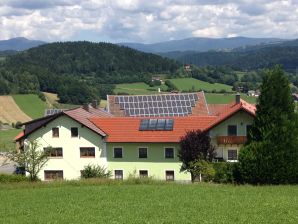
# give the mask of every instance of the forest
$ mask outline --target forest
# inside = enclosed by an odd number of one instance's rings
[[[6,59],[0,62],[0,94],[21,93],[34,93],[40,91],[44,91],[58,93],[61,103],[81,104],[89,101],[93,99],[97,99],[111,93],[113,89],[113,84],[121,83],[140,82],[146,82],[151,81],[151,75],[160,73],[169,74],[173,74],[181,65],[173,60],[164,58],[160,56],[152,54],[140,52],[129,48],[107,43],[93,43],[92,42],[68,42],[47,44],[12,55],[7,56]]]

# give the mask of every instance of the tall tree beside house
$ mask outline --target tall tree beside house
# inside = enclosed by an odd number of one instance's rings
[[[240,168],[243,180],[250,183],[261,184],[298,183],[298,122],[297,115],[294,110],[295,106],[292,97],[289,82],[285,74],[278,65],[272,69],[267,71],[264,75],[263,82],[261,86],[261,94],[258,100],[256,115],[253,126],[248,138],[248,143],[241,151],[239,156]]]
[[[198,172],[195,165],[193,165],[202,160],[207,161],[212,161],[212,160],[214,156],[215,150],[214,146],[211,145],[211,140],[207,133],[208,132],[203,132],[200,130],[191,130],[193,131],[188,131],[185,136],[182,137],[180,141],[180,148],[178,152],[178,156],[181,162],[182,162],[181,171],[185,171],[190,172],[192,183],[196,179]]]
[[[37,141],[28,141],[25,145],[25,149],[22,151],[14,151],[8,155],[9,159],[17,163],[19,167],[23,167],[25,171],[29,173],[30,182],[31,181],[37,181],[38,179],[38,174],[48,161],[48,156],[51,151],[51,147],[48,147],[47,150],[41,150],[39,149],[40,145]]]

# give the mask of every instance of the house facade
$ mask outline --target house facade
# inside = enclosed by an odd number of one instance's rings
[[[114,114],[108,113],[99,109],[79,108],[62,112],[26,123],[24,132],[15,138],[22,148],[28,140],[37,140],[40,150],[47,150],[48,146],[53,148],[47,164],[39,174],[40,180],[48,180],[56,178],[71,179],[79,179],[85,166],[89,164],[102,166],[112,171],[112,178],[119,179],[125,179],[131,175],[143,177],[153,177],[157,179],[166,180],[190,181],[190,174],[180,171],[181,163],[177,155],[178,154],[180,138],[188,131],[198,129],[209,132],[212,142],[216,149],[216,161],[221,160],[233,162],[237,160],[240,148],[245,143],[247,134],[253,122],[255,107],[239,98],[230,104],[222,105],[206,105],[205,99],[199,98],[191,110],[192,114],[188,116],[161,116],[157,114],[146,116],[116,116],[119,111]]]

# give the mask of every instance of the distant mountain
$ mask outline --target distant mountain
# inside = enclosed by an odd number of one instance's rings
[[[271,38],[251,38],[243,37],[221,38],[203,38],[197,37],[199,38],[191,38],[179,40],[175,40],[150,44],[134,43],[119,43],[119,45],[127,46],[131,48],[139,50],[145,52],[157,53],[161,53],[177,51],[191,51],[204,52],[212,50],[218,51],[219,50],[226,51],[235,48],[264,44],[280,43],[284,41],[283,39]]]
[[[23,37],[16,37],[18,38],[14,38],[6,40],[0,40],[0,51],[7,51],[11,50],[16,51],[21,51],[26,50],[30,48],[39,46],[44,44],[47,43],[42,41],[36,40],[30,40]]]
[[[213,51],[207,52],[173,52],[163,53],[162,55],[169,58],[175,59],[185,64],[193,64],[199,66],[221,66],[228,65],[233,67],[237,69],[246,70],[250,70],[259,69],[263,68],[270,67],[277,64],[281,64],[285,70],[291,71],[295,71],[298,67],[298,39],[275,44],[260,46],[254,46],[246,48],[239,48],[229,52],[217,52]]]

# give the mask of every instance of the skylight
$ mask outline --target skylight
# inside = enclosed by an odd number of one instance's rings
[[[172,119],[142,119],[140,123],[140,125],[139,130],[142,131],[165,131],[165,130],[169,131],[173,130],[174,120]]]

